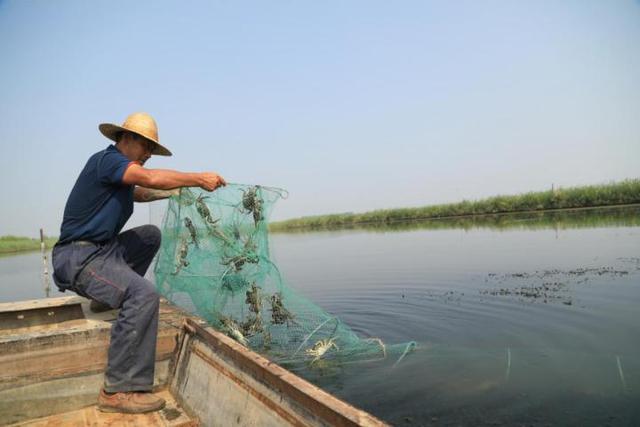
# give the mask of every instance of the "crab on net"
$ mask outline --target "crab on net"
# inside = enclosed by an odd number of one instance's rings
[[[230,184],[211,193],[196,189],[182,189],[179,196],[169,199],[162,223],[163,240],[154,269],[157,288],[167,299],[200,316],[242,345],[259,352],[291,369],[311,368],[329,365],[385,360],[393,353],[405,355],[400,349],[408,349],[410,345],[388,346],[380,338],[361,338],[341,321],[298,293],[284,281],[276,265],[271,258],[268,239],[268,218],[277,199],[286,197],[286,191],[265,186]]]

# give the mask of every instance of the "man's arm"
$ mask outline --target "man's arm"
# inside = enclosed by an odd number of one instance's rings
[[[150,202],[154,201],[168,198],[172,196],[178,196],[180,191],[179,189],[169,190],[160,190],[147,188],[139,186],[135,186],[134,191],[134,202]]]
[[[212,172],[192,173],[187,173],[170,170],[156,169],[146,169],[138,164],[134,163],[127,167],[122,179],[123,184],[134,185],[149,189],[162,190],[170,190],[183,187],[199,187],[208,191],[212,191],[221,186],[226,185],[226,181],[217,174]]]

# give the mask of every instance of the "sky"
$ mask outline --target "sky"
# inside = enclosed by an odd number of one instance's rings
[[[47,235],[58,235],[66,199],[88,157],[111,143],[97,129],[99,122],[121,124],[129,113],[143,110],[156,117],[161,143],[173,151],[174,157],[153,157],[145,167],[193,171],[217,171],[230,182],[284,187],[291,195],[276,206],[272,220],[319,214],[429,205],[507,194],[616,181],[640,176],[640,1],[362,1],[122,1],[16,0],[0,2],[0,177],[4,185],[0,233],[36,237],[41,226]],[[148,205],[138,205],[126,228],[149,221]]]

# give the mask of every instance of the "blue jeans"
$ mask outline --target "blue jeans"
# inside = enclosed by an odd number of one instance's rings
[[[161,236],[160,230],[151,224],[129,230],[120,234],[116,238],[101,244],[89,242],[77,242],[56,246],[53,251],[52,258],[55,282],[62,291],[67,290],[108,305],[113,308],[121,308],[118,317],[111,330],[111,337],[104,387],[107,392],[150,391],[153,387],[159,308],[159,297],[153,284],[143,277],[160,246]]]

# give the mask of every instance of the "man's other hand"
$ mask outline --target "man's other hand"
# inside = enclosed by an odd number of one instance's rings
[[[219,187],[224,186],[227,184],[223,177],[214,172],[204,172],[200,174],[201,180],[200,187],[205,190],[209,191],[213,191]]]

